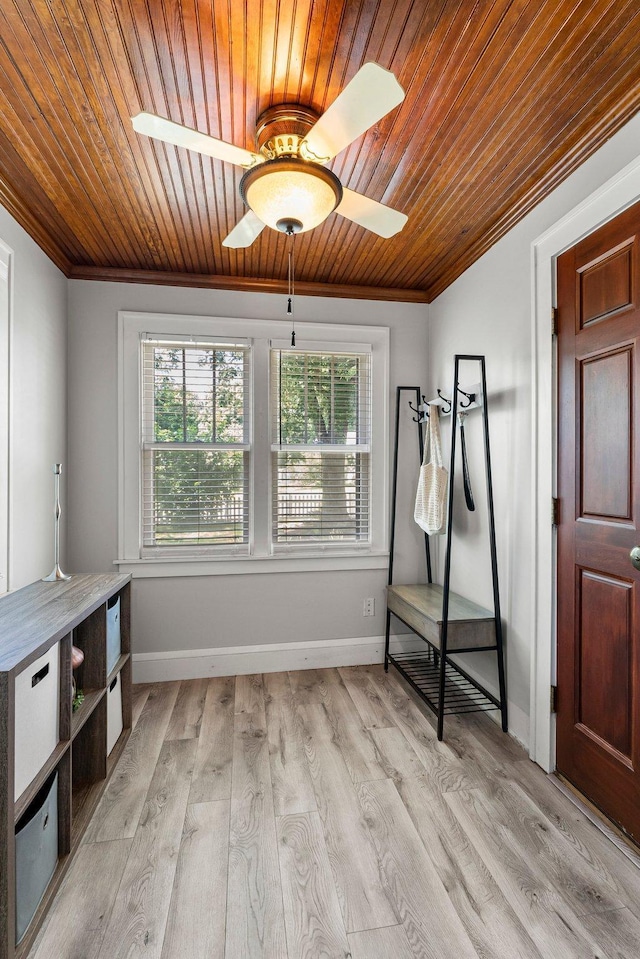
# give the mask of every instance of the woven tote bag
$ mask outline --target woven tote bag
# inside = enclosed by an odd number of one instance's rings
[[[448,477],[447,469],[443,468],[438,406],[433,404],[429,406],[429,416],[425,438],[423,461],[420,470],[414,512],[414,520],[428,535],[444,534],[446,527],[446,512]]]

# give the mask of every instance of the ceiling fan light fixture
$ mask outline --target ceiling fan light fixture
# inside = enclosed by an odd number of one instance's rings
[[[273,229],[283,232],[305,232],[319,226],[342,201],[342,187],[338,178],[329,169],[297,158],[275,158],[247,171],[241,179],[240,192],[243,200],[262,222]],[[295,224],[294,229],[290,230],[290,224]]]

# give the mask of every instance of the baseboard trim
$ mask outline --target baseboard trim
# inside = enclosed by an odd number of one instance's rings
[[[146,683],[188,679],[305,669],[363,665],[382,662],[384,657],[384,636],[332,640],[185,650],[133,654],[133,683]],[[391,637],[391,652],[404,653],[423,648],[423,642],[412,634]]]

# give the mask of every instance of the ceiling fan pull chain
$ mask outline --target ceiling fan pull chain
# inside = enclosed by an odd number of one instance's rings
[[[292,321],[291,346],[295,348],[295,318],[293,305],[295,294],[295,278],[294,274],[295,270],[294,250],[295,234],[292,230],[289,234],[290,238],[290,247],[288,255],[288,301],[287,314],[292,316]]]

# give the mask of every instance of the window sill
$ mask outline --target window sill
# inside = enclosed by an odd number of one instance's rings
[[[211,559],[185,558],[178,560],[171,558],[120,560],[113,561],[121,573],[129,573],[135,578],[183,577],[273,573],[384,569],[388,568],[389,556],[388,551],[361,553],[345,553],[317,556],[305,556],[277,555],[269,557],[226,557],[222,559]]]

